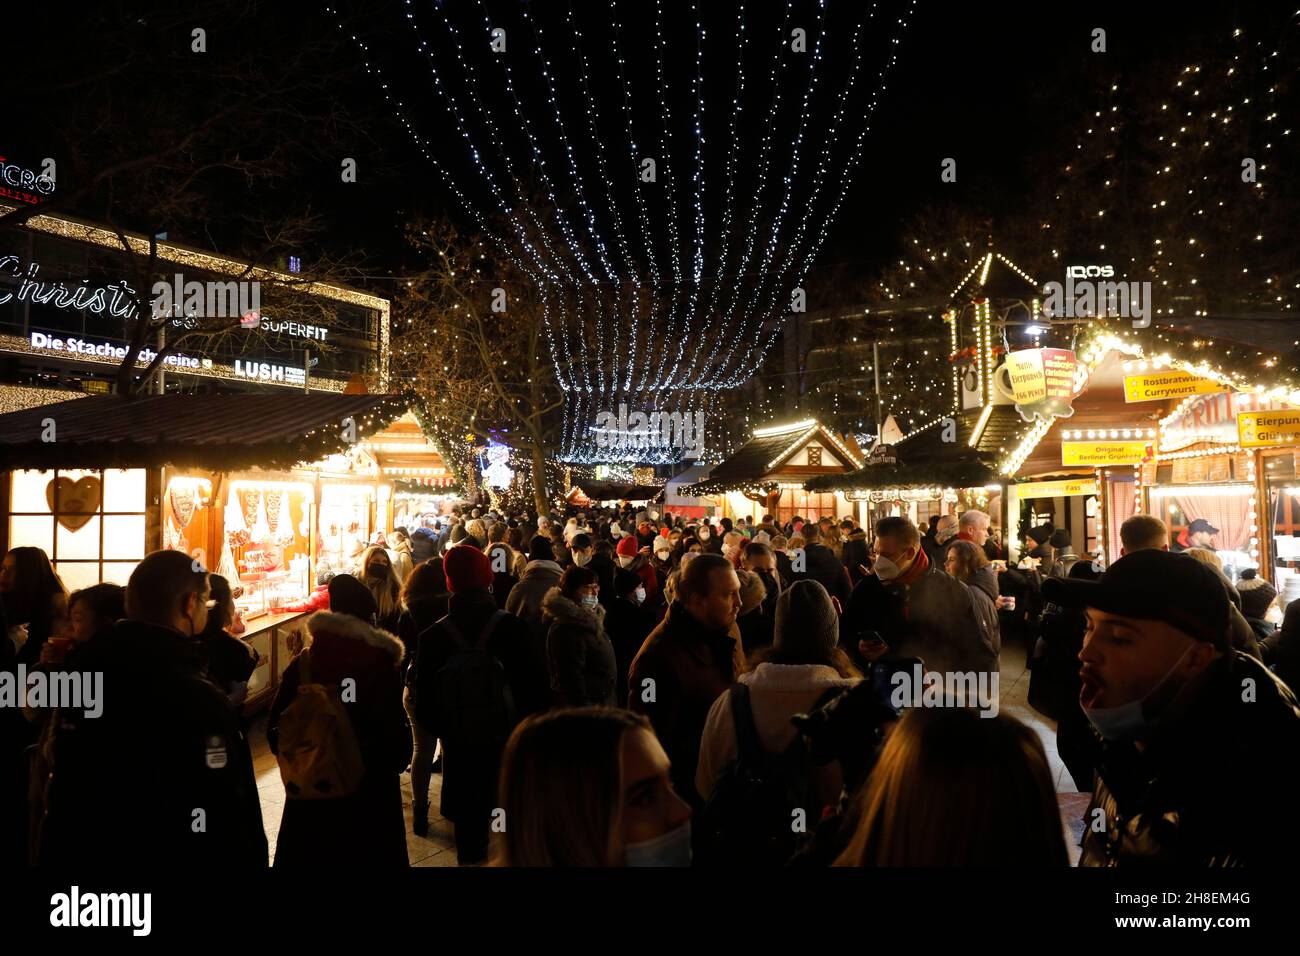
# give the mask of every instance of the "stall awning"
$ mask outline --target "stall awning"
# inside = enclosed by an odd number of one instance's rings
[[[824,474],[841,474],[863,465],[860,451],[816,421],[810,419],[789,425],[757,429],[749,440],[730,456],[711,470],[707,479],[678,489],[679,494],[693,497],[723,494],[732,491],[760,489],[771,490],[783,482],[802,482],[813,476]],[[816,463],[808,456],[810,447],[817,448]]]
[[[385,427],[409,410],[409,399],[388,395],[302,394],[249,394],[207,395],[92,396],[0,415],[0,461],[8,469],[160,467],[170,465],[228,471],[254,467],[285,468],[339,453]]]
[[[425,435],[414,413],[408,411],[383,430],[367,437],[362,446],[374,456],[383,474],[393,480],[425,488],[451,488],[457,483],[436,447]]]

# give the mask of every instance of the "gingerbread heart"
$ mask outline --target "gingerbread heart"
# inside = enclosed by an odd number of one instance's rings
[[[85,526],[100,508],[101,479],[90,474],[74,481],[66,476],[53,479],[47,484],[46,491],[47,504],[59,523],[72,532]]]

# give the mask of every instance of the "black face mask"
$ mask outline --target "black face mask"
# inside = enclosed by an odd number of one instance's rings
[[[388,566],[373,564],[367,567],[367,576],[378,579],[387,577],[388,572]]]

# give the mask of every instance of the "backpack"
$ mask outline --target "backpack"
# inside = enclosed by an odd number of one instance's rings
[[[337,687],[311,682],[310,650],[303,650],[299,656],[299,684],[297,695],[280,716],[277,760],[288,799],[336,799],[351,795],[359,789],[365,769],[355,731]]]
[[[730,688],[729,701],[736,732],[738,755],[724,769],[704,809],[702,818],[701,853],[703,863],[732,866],[782,866],[809,841],[817,825],[819,809],[808,805],[811,797],[810,778],[813,767],[803,737],[798,735],[784,752],[772,755],[762,748],[754,721],[748,686],[739,682]],[[814,711],[842,692],[844,688],[830,688],[809,711]],[[795,832],[796,809],[804,811],[803,832]]]
[[[497,609],[488,621],[476,645],[470,645],[448,615],[439,622],[451,637],[456,649],[437,672],[439,717],[438,736],[462,746],[487,747],[504,745],[516,722],[514,700],[503,666],[488,648],[488,642],[496,626],[509,615]]]

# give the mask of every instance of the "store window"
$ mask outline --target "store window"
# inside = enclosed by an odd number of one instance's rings
[[[1264,472],[1269,498],[1268,512],[1270,524],[1268,531],[1273,546],[1272,551],[1274,562],[1274,581],[1285,602],[1300,596],[1300,485],[1294,453],[1287,451],[1273,454],[1266,453],[1264,459]]]
[[[67,588],[74,590],[102,582],[125,585],[132,570],[144,556],[146,548],[146,472],[142,469],[110,469],[102,470],[23,470],[12,472],[8,528],[9,547],[32,546],[46,551]]]

